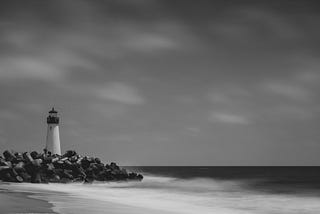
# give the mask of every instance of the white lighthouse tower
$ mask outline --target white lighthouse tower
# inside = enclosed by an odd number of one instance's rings
[[[59,132],[59,118],[57,115],[58,112],[53,108],[49,111],[49,115],[47,118],[47,122],[48,126],[47,129],[46,148],[48,152],[49,150],[52,154],[56,154],[61,155],[60,141]]]

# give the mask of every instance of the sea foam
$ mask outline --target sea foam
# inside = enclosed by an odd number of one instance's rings
[[[136,213],[142,214],[146,213],[150,214],[154,213],[189,214],[270,214],[314,214],[319,213],[320,207],[320,198],[310,195],[280,194],[255,191],[251,189],[247,188],[246,181],[224,181],[206,178],[184,179],[147,175],[142,182],[103,183],[83,184],[14,184],[10,186],[21,191],[29,191],[38,194],[34,197],[46,199],[55,205],[55,211],[66,214],[85,213],[99,214],[102,213]]]

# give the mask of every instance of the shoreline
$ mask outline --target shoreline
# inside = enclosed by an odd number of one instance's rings
[[[99,186],[89,186],[85,185],[75,186],[69,186],[69,184],[51,184],[55,186],[53,187],[49,184],[33,184],[29,185],[13,183],[0,182],[0,214],[58,214],[62,213],[67,214],[76,214],[80,213],[87,214],[129,214],[127,213],[136,214],[175,214],[178,212],[150,208],[139,205],[136,205],[107,200],[103,199],[104,195],[108,197],[108,189],[106,189],[105,194],[101,195],[101,191],[100,194],[101,198],[91,197]],[[78,194],[79,190],[83,190],[88,191],[89,195],[85,194]],[[114,197],[111,193],[111,198]],[[84,189],[78,189],[79,187]]]
[[[9,189],[11,188],[6,188],[5,185],[11,185],[6,183],[0,182],[0,201],[1,213],[6,214],[15,214],[13,213],[20,214],[28,213],[39,214],[59,214],[56,212],[54,212],[53,207],[55,206],[48,201],[44,199],[41,199],[37,197],[32,197],[36,195],[35,193],[24,192],[17,190],[18,191],[12,190]]]

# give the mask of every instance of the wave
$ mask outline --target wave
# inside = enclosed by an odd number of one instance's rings
[[[184,179],[147,175],[142,182],[98,183],[88,184],[13,184],[22,191],[29,191],[38,193],[36,197],[45,198],[55,205],[55,211],[68,214],[81,213],[106,213],[106,209],[110,213],[146,213],[150,214],[155,213],[170,213],[193,214],[197,213],[206,214],[272,214],[314,214],[319,212],[320,208],[320,198],[315,196],[284,194],[272,194],[264,192],[257,192],[250,189],[246,188],[246,181],[226,181],[204,178]]]

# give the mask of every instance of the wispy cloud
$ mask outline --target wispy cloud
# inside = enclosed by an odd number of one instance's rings
[[[282,96],[290,99],[299,100],[305,100],[309,99],[312,95],[312,93],[305,87],[301,85],[295,85],[290,83],[271,81],[270,81],[262,84],[262,86],[263,90],[269,93],[276,95]]]
[[[251,122],[248,118],[242,115],[233,114],[229,113],[219,112],[211,112],[209,116],[209,121],[216,123],[234,124],[237,125],[249,125]]]
[[[51,23],[42,22],[41,15],[35,11],[32,15],[30,10],[26,20],[28,24],[28,28],[23,27],[26,25],[24,21],[21,17],[15,17],[10,21],[8,25],[3,26],[3,34],[0,39],[0,80],[13,80],[18,79],[50,81],[55,82],[69,76],[70,72],[83,71],[89,73],[96,72],[105,72],[105,63],[109,60],[120,60],[125,57],[131,57],[139,54],[147,56],[151,54],[154,55],[165,51],[178,50],[188,46],[185,44],[180,46],[180,42],[185,40],[187,36],[192,34],[180,25],[160,20],[147,22],[140,20],[134,22],[123,19],[119,19],[116,25],[113,21],[103,21],[94,19],[87,23],[80,22],[75,18],[80,14],[73,14],[73,12],[60,14],[68,27],[59,27],[53,30]],[[91,11],[89,6],[92,3],[87,3],[88,7],[79,8],[82,10],[81,17],[90,16],[94,16],[100,11]],[[114,14],[100,14],[104,20],[112,18]],[[72,4],[65,4],[66,10],[73,10]],[[73,25],[71,29],[68,25]]]
[[[36,59],[31,57],[14,57],[8,58],[0,59],[0,76],[2,80],[34,79],[46,80],[50,81],[60,79],[62,74],[58,67],[55,66],[40,59]]]
[[[159,50],[163,49],[164,50],[168,49],[172,49],[176,47],[177,46],[176,42],[171,39],[164,37],[162,37],[158,35],[146,34],[147,35],[143,35],[136,38],[132,38],[132,40],[128,45],[136,49],[152,51],[153,50]]]
[[[214,23],[211,27],[212,33],[222,36],[226,39],[234,40],[238,43],[244,43],[248,42],[248,38],[250,38],[251,42],[255,42],[260,41],[261,38],[268,39],[268,41],[277,41],[282,40],[283,42],[287,42],[293,39],[298,39],[304,35],[297,26],[296,23],[284,16],[271,10],[265,9],[267,8],[262,9],[258,7],[253,7],[238,9],[240,8],[235,7],[235,10],[230,10],[223,21],[224,22]],[[268,33],[267,38],[264,34]]]
[[[228,85],[226,86],[221,86],[210,91],[209,92],[207,96],[210,102],[214,103],[229,104],[227,103],[231,104],[237,101],[242,100],[249,98],[254,94],[248,90],[248,85],[244,86],[236,85]]]
[[[299,81],[303,83],[310,84],[312,84],[319,83],[320,81],[320,73],[315,71],[302,71],[304,72],[300,72],[294,77]],[[315,69],[320,69],[320,65]]]
[[[96,90],[96,94],[99,98],[118,102],[131,105],[140,105],[146,102],[145,101],[145,100],[135,87],[132,86],[121,82],[111,82],[109,83],[108,83],[104,86]]]
[[[25,54],[9,55],[5,57],[0,57],[0,76],[1,80],[36,80],[40,80],[50,82],[55,82],[63,80],[67,78],[70,73],[76,69],[91,71],[96,70],[97,66],[93,61],[83,57],[74,51],[61,46],[61,44],[57,44],[56,43],[57,47],[50,46],[31,54]]]

